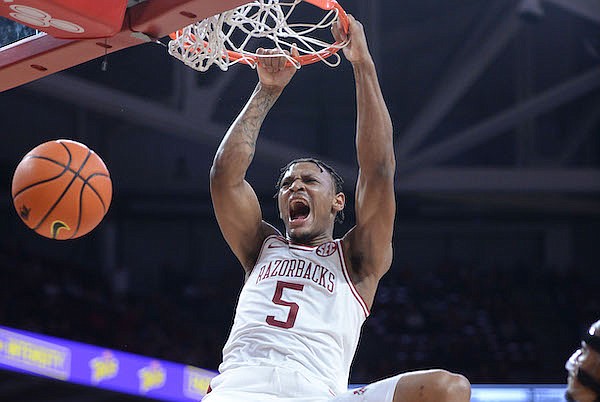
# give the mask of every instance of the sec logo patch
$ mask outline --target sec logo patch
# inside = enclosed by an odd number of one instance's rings
[[[327,243],[322,244],[317,248],[316,253],[317,255],[322,257],[326,257],[332,255],[337,249],[337,244],[334,242],[329,242]]]

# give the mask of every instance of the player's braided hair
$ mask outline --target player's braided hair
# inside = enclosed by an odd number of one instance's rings
[[[308,157],[291,160],[287,165],[280,169],[280,175],[275,186],[278,193],[280,189],[282,181],[286,171],[293,165],[297,163],[308,162],[316,164],[322,171],[324,170],[328,172],[334,181],[334,185],[336,194],[342,192],[343,192],[343,186],[344,180],[331,166],[324,162],[319,159]],[[335,222],[342,223],[344,220],[344,211],[342,210],[337,212]],[[277,192],[274,197],[275,199],[277,196]]]

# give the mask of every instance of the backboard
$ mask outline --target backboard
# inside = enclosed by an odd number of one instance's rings
[[[18,23],[14,21],[0,17],[0,49],[7,49],[9,45],[13,45],[28,38],[31,38],[37,35],[41,35],[42,32],[24,25]]]
[[[192,23],[247,3],[247,0],[128,0],[124,13],[112,15],[110,20],[104,21],[98,16],[98,11],[80,10],[85,2],[70,0],[0,0],[0,16],[4,17],[0,22],[0,92],[19,86],[43,77],[107,54],[146,42],[138,33],[142,33],[151,38],[161,38]],[[113,0],[117,3],[124,0]]]

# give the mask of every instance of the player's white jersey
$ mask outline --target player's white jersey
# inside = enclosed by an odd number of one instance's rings
[[[357,347],[362,325],[369,313],[368,308],[352,283],[344,261],[341,241],[337,240],[313,247],[291,244],[281,236],[269,236],[264,242],[256,264],[240,293],[234,321],[229,338],[223,350],[223,361],[219,368],[220,372],[239,367],[258,366],[282,366],[298,371],[309,378],[318,379],[327,385],[334,394],[346,391],[351,363]]]

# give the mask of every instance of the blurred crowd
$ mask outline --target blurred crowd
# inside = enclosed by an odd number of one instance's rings
[[[574,269],[567,272],[559,272],[539,267],[482,268],[446,262],[429,273],[407,268],[398,268],[384,279],[379,289],[371,317],[365,327],[364,337],[358,355],[354,379],[362,383],[374,373],[393,372],[396,366],[404,370],[440,367],[463,373],[474,383],[565,383],[564,361],[578,345],[588,323],[597,319],[600,312],[600,276],[578,272]]]
[[[600,276],[574,270],[559,272],[541,267],[481,268],[449,262],[427,271],[406,267],[394,267],[382,280],[370,318],[366,321],[351,377],[353,383],[369,382],[401,371],[440,367],[465,374],[474,383],[565,383],[564,361],[578,344],[582,331],[599,316],[600,308]],[[235,267],[216,269],[210,278],[174,277],[167,272],[159,288],[146,291],[129,292],[126,270],[116,269],[109,275],[87,267],[32,256],[19,250],[11,249],[0,252],[0,325],[23,329],[210,369],[217,368],[232,319],[234,306],[243,280],[242,270]]]

